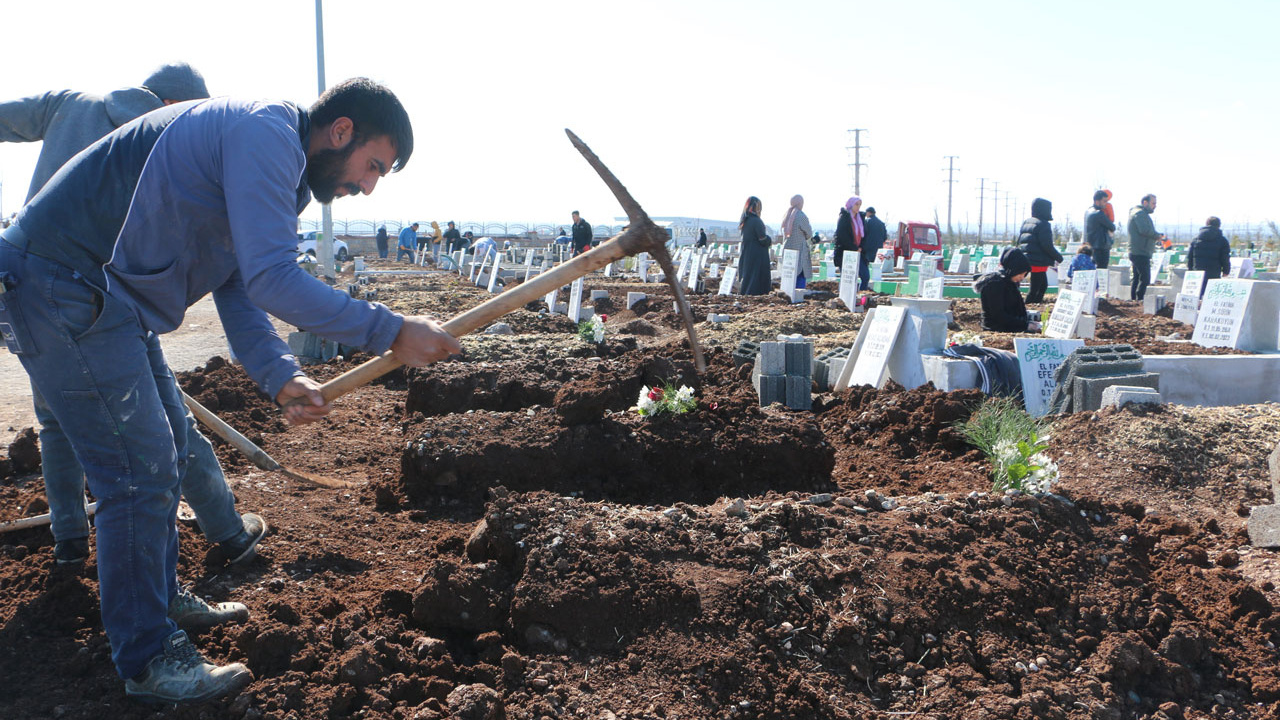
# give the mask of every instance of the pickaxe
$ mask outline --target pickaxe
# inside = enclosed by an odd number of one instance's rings
[[[589,147],[571,131],[566,129],[569,139],[598,173],[627,213],[629,225],[625,231],[570,261],[508,290],[488,301],[443,323],[443,329],[456,338],[485,326],[494,320],[610,263],[643,252],[648,252],[662,267],[667,282],[671,285],[688,333],[697,372],[705,371],[705,362],[695,332],[693,316],[665,245],[668,235],[657,227],[616,177]],[[389,351],[323,384],[320,389],[325,401],[330,401],[367,384],[404,364]]]

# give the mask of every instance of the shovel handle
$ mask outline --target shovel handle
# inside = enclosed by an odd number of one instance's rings
[[[182,396],[185,403],[195,417],[212,430],[223,439],[235,447],[261,469],[271,471],[277,471],[281,469],[281,465],[255,444],[228,424],[223,421],[193,398],[183,392]]]
[[[594,271],[634,253],[631,229],[578,256],[569,261],[508,290],[444,323],[442,328],[454,338],[473,332],[494,320]],[[402,366],[392,351],[387,352],[321,385],[320,391],[326,402],[330,402]]]

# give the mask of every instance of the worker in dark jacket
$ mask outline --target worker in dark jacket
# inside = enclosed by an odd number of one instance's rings
[[[864,220],[865,235],[861,246],[860,289],[869,290],[870,266],[875,260],[877,251],[882,249],[887,239],[887,230],[885,224],[876,215],[875,207],[869,207],[865,213]]]
[[[592,227],[588,222],[581,218],[579,212],[575,210],[571,214],[573,220],[572,231],[573,253],[575,256],[590,250],[592,246],[592,238],[593,232]]]
[[[1063,257],[1053,243],[1051,202],[1042,198],[1036,198],[1032,204],[1032,217],[1025,220],[1021,228],[1018,244],[1030,266],[1030,286],[1026,299],[1026,303],[1042,303],[1048,285],[1047,280],[1047,272],[1048,268],[1062,261]]]
[[[981,327],[988,331],[1018,333],[1039,331],[1041,323],[1030,320],[1019,286],[1032,267],[1025,254],[1017,248],[1010,247],[1001,254],[999,271],[982,275],[972,286],[980,294],[982,310]]]
[[[1099,270],[1107,268],[1113,241],[1112,233],[1116,231],[1116,225],[1108,216],[1105,209],[1110,196],[1109,192],[1105,190],[1099,190],[1094,193],[1092,206],[1085,214],[1085,241],[1093,250],[1092,258]]]
[[[1217,216],[1210,216],[1206,221],[1206,226],[1202,227],[1197,237],[1190,245],[1187,263],[1190,270],[1201,270],[1205,272],[1205,283],[1200,284],[1202,296],[1208,280],[1220,278],[1230,274],[1230,244],[1220,229],[1221,221]]]

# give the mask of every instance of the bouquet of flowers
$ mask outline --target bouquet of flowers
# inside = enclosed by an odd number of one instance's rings
[[[694,391],[691,387],[681,385],[678,389],[670,383],[665,383],[663,387],[642,387],[638,400],[637,406],[632,409],[643,417],[651,417],[662,413],[681,414],[696,408],[697,402],[693,398]]]
[[[983,341],[980,335],[971,331],[958,331],[952,333],[948,339],[948,346],[956,345],[971,344],[981,347],[983,346]]]
[[[1028,440],[1017,441],[1003,440],[994,445],[993,461],[994,491],[1012,489],[1030,493],[1047,493],[1058,479],[1058,467],[1044,451],[1048,448],[1048,437],[1038,438],[1033,432]]]
[[[607,319],[607,315],[593,315],[591,319],[580,321],[578,325],[578,335],[584,342],[597,344],[603,342],[605,335],[605,328],[604,324]]]

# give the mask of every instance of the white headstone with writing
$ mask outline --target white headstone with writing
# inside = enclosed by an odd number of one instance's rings
[[[910,260],[913,262],[920,262],[924,259],[925,255],[924,251],[917,250],[912,253]]]
[[[944,299],[944,277],[934,277],[921,282],[921,291],[920,296],[924,299]]]
[[[1173,315],[1173,319],[1190,325],[1195,325],[1200,305],[1200,298],[1198,293],[1179,293],[1176,297]]]
[[[711,279],[720,279],[720,263],[711,263],[708,267],[708,277]]]
[[[491,268],[486,289],[490,293],[495,293],[498,288],[497,284],[499,277],[501,266],[500,256],[495,257],[493,267]]]
[[[584,288],[584,278],[580,277],[572,282],[568,312],[569,319],[576,323],[582,321],[582,299]]]
[[[1060,290],[1044,332],[1047,337],[1065,339],[1070,338],[1075,331],[1085,302],[1085,294],[1072,290]]]
[[[1201,270],[1189,270],[1185,273],[1181,291],[1182,293],[1193,294],[1198,297],[1202,294],[1202,290],[1205,279],[1205,271]]]
[[[1054,375],[1057,369],[1074,350],[1084,345],[1084,341],[1078,339],[1014,338],[1015,351],[1019,362],[1023,389],[1024,404],[1028,413],[1034,416],[1043,416],[1047,411],[1056,385]]]
[[[1072,277],[1071,289],[1083,294],[1085,298],[1084,313],[1091,314],[1097,314],[1097,308],[1098,270],[1077,270]]]
[[[787,249],[782,252],[782,260],[779,267],[780,281],[780,289],[792,302],[796,301],[797,292],[796,291],[799,255],[798,250]]]
[[[897,341],[907,313],[905,307],[883,306],[876,309],[875,315],[866,321],[869,326],[856,356],[850,358],[854,368],[847,383],[851,385],[869,385],[879,388],[883,383],[891,354]]]
[[[1154,254],[1151,262],[1150,279],[1152,283],[1156,282],[1159,275],[1162,270],[1167,257],[1167,252],[1162,251]]]
[[[984,274],[999,271],[999,257],[985,257],[979,263],[978,272]]]
[[[1230,262],[1231,270],[1229,276],[1231,278],[1240,278],[1244,279],[1251,278],[1254,273],[1253,260],[1248,257],[1231,257]]]
[[[842,251],[842,266],[839,276],[839,297],[846,307],[852,310],[856,309],[859,274],[860,253],[849,251]]]
[[[1245,321],[1246,312],[1254,283],[1246,280],[1224,279],[1213,279],[1208,282],[1199,310],[1192,341],[1206,347],[1237,347]]]
[[[717,295],[727,295],[731,294],[733,285],[736,278],[737,268],[736,263],[725,269],[718,291]]]
[[[948,272],[958,274],[965,274],[969,272],[970,268],[970,256],[968,252],[962,251],[956,251],[952,256],[950,264],[948,268]]]

